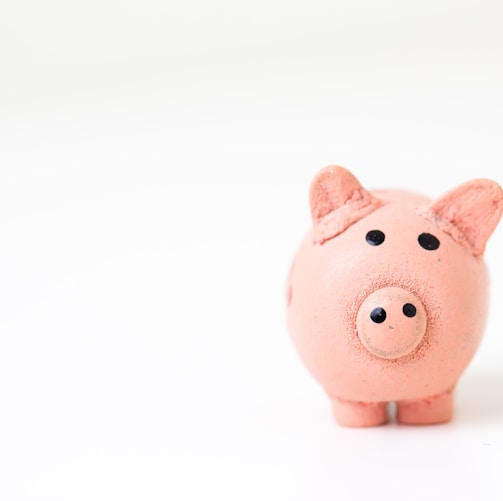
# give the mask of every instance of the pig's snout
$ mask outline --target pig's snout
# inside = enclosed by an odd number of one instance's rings
[[[412,293],[404,289],[396,287],[387,287],[371,293],[363,302],[357,314],[356,326],[359,338],[365,348],[374,355],[387,359],[393,359],[401,357],[413,351],[420,343],[426,331],[426,312],[420,300]]]

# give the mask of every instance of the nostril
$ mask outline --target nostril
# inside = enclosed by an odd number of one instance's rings
[[[413,304],[409,303],[404,304],[402,311],[403,310],[404,315],[410,318],[414,317],[416,314],[416,308]]]
[[[383,308],[379,307],[375,307],[371,312],[370,315],[371,320],[376,323],[381,323],[385,321],[386,317],[386,312]]]

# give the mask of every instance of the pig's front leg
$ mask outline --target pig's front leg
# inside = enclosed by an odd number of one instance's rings
[[[447,422],[451,420],[453,413],[453,387],[444,393],[426,398],[420,399],[397,401],[397,421],[404,424],[434,424]]]
[[[332,407],[334,418],[340,425],[350,427],[367,427],[380,425],[386,423],[388,419],[386,402],[364,402],[350,401],[337,398],[332,398]]]

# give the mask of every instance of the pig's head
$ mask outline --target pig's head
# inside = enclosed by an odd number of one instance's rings
[[[359,342],[372,356],[392,361],[415,354],[418,358],[433,343],[439,345],[439,329],[462,329],[455,335],[468,337],[467,331],[477,323],[485,310],[484,275],[479,269],[486,242],[498,223],[503,210],[503,193],[497,183],[486,179],[473,180],[458,187],[433,202],[412,193],[390,191],[370,192],[364,189],[353,175],[341,167],[326,167],[315,177],[310,190],[310,202],[313,225],[311,244],[317,263],[313,266],[323,270],[324,276],[320,277],[320,295],[316,315],[331,318],[327,308],[341,309],[332,320],[345,322],[354,334],[352,342]],[[465,317],[466,323],[460,322],[460,317]]]
[[[482,179],[469,181],[434,201],[413,193],[395,190],[369,191],[363,188],[353,175],[341,167],[327,167],[317,175],[311,186],[310,199],[313,227],[299,248],[289,276],[288,306],[288,323],[292,339],[307,368],[331,396],[362,401],[390,401],[438,394],[452,388],[476,351],[484,329],[487,307],[488,278],[483,258],[484,249],[503,212],[503,192],[496,182]]]

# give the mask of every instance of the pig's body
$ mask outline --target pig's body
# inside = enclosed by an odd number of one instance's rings
[[[431,210],[432,203],[422,196],[402,191],[365,192],[366,201],[351,187],[343,213],[334,219],[334,214],[340,206],[326,208],[327,188],[321,186],[322,201],[312,190],[311,205],[315,224],[302,243],[295,258],[288,281],[288,323],[293,341],[306,367],[320,383],[332,400],[335,417],[341,424],[353,426],[375,425],[387,421],[386,402],[397,402],[399,422],[426,423],[448,421],[452,414],[452,391],[459,377],[473,356],[480,342],[486,317],[488,281],[486,269],[482,258],[483,245],[478,255],[474,255],[472,243],[462,234]],[[348,224],[346,215],[354,210],[369,211]],[[498,218],[501,213],[501,190],[496,191]],[[349,176],[347,183],[354,180],[350,174],[336,167],[337,175]],[[315,209],[322,205],[321,216]]]

